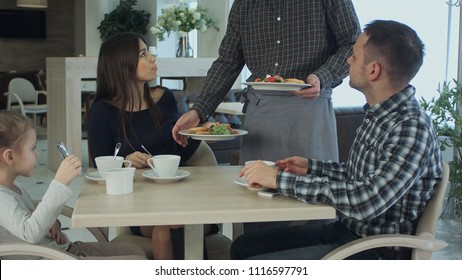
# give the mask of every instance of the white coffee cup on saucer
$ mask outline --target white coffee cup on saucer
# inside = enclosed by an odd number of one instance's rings
[[[104,175],[106,179],[106,193],[109,195],[119,195],[131,193],[133,192],[133,188],[134,174],[136,169],[131,167],[126,168],[118,168],[109,170],[104,172]]]
[[[162,178],[165,177],[174,177],[176,176],[179,165],[181,158],[180,156],[176,155],[165,154],[163,155],[156,155],[151,158],[150,157],[147,161],[150,167],[156,172],[157,176]]]
[[[271,161],[263,160],[261,160],[263,163],[271,167],[275,167],[275,162]],[[258,160],[249,160],[251,161],[247,161],[246,160],[245,165],[253,163],[257,161]]]
[[[123,160],[125,159],[121,156],[117,156],[114,160],[113,156],[100,156],[95,158],[95,162],[99,173],[101,177],[101,178],[105,179],[105,175],[104,172],[114,169],[122,167],[125,162],[126,166],[127,167],[131,167],[131,162],[127,160]]]

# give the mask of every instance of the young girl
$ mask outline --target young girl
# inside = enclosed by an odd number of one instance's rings
[[[26,242],[40,244],[69,252],[81,258],[145,259],[145,253],[141,248],[130,244],[113,244],[105,242],[99,243],[69,242],[65,234],[61,232],[58,217],[66,201],[72,195],[72,191],[66,186],[81,172],[81,161],[75,155],[71,155],[64,159],[58,169],[55,176],[41,202],[36,207],[25,189],[15,180],[19,176],[31,176],[36,164],[36,159],[39,154],[36,145],[36,133],[29,118],[18,113],[9,111],[1,111],[0,116],[0,242],[4,243],[15,242]]]

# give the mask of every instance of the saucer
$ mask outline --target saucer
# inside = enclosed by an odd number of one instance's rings
[[[155,171],[153,170],[148,170],[143,172],[142,175],[143,176],[149,179],[153,180],[157,182],[162,183],[174,182],[182,179],[190,175],[191,173],[188,171],[178,169],[175,177],[159,177]]]
[[[103,179],[100,175],[98,171],[94,171],[86,174],[85,177],[90,180],[97,182],[101,184],[105,184],[105,179]]]
[[[234,178],[234,182],[239,185],[245,187],[250,190],[254,191],[258,191],[268,189],[265,187],[253,187],[247,184],[244,177],[240,177],[235,179]]]
[[[275,162],[273,161],[262,160],[263,163],[271,167],[275,167]],[[258,160],[248,160],[250,161],[246,161],[245,164],[245,165],[253,163],[257,161]]]

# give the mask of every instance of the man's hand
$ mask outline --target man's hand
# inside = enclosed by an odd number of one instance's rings
[[[176,142],[184,147],[186,147],[188,143],[187,140],[187,136],[181,135],[179,133],[180,130],[188,129],[194,127],[195,127],[199,124],[200,120],[198,113],[194,110],[192,110],[182,115],[178,120],[172,130],[172,135],[174,139]]]
[[[315,99],[319,97],[320,95],[320,81],[318,77],[314,74],[310,74],[307,78],[307,83],[312,85],[313,86],[308,88],[295,91],[291,92],[300,97],[308,99]]]
[[[294,156],[295,157],[290,157],[280,160],[276,161],[276,165],[275,165],[277,170],[292,173],[298,175],[306,174],[308,170],[308,159],[300,157]]]
[[[239,175],[240,177],[244,176],[247,183],[251,186],[262,186],[275,189],[276,188],[276,184],[277,170],[267,165],[260,160],[253,163],[247,164],[242,168]]]

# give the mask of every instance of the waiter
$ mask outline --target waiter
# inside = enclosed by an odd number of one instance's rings
[[[333,88],[339,85],[349,72],[346,60],[351,55],[351,49],[361,31],[355,10],[350,0],[235,0],[231,9],[226,33],[219,48],[219,56],[210,68],[200,95],[189,112],[182,115],[173,128],[172,133],[175,140],[182,145],[187,145],[185,137],[177,133],[181,130],[197,126],[200,122],[204,122],[223,100],[246,64],[252,75],[246,80],[252,82],[259,78],[264,78],[267,74],[302,80],[313,87],[295,91],[266,91],[249,88],[246,92],[246,115],[243,129],[250,133],[243,137],[240,158],[240,165],[249,160],[277,160],[290,155],[295,155],[323,160],[338,160],[338,153],[335,116],[331,97]]]

